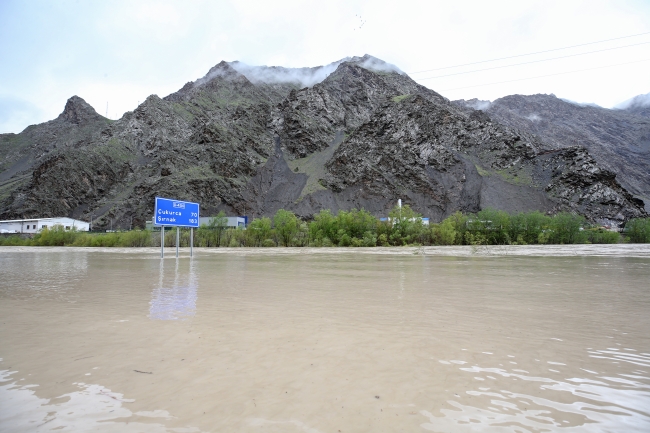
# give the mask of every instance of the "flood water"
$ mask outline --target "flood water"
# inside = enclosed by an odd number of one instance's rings
[[[28,248],[20,250],[3,249],[0,257],[0,431],[191,432],[642,432],[650,432],[650,257],[527,257],[451,257],[379,254],[214,254],[204,250],[189,257],[159,259],[155,251],[142,252]]]

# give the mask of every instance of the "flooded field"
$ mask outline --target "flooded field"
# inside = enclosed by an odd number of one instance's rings
[[[464,249],[328,250],[288,249],[197,251],[194,257],[159,259],[157,250],[107,250],[60,248],[2,248],[0,252],[0,431],[15,432],[366,432],[650,432],[650,256],[648,250],[622,246],[594,250],[577,246],[559,248],[549,257],[529,249]]]

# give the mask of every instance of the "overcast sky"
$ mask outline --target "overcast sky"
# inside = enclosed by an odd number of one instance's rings
[[[67,99],[74,94],[83,98],[101,114],[115,119],[132,110],[150,94],[165,96],[200,77],[221,60],[238,60],[254,65],[275,65],[294,67],[323,65],[348,56],[370,54],[398,66],[419,82],[451,99],[494,99],[511,94],[553,93],[558,97],[610,107],[636,95],[650,92],[650,0],[430,1],[357,1],[353,0],[289,1],[278,0],[206,1],[89,1],[20,1],[0,0],[0,132],[19,132],[29,125],[53,119],[62,111]],[[448,69],[441,68],[624,37],[643,33],[647,34],[568,49]],[[535,63],[460,74],[479,69],[493,68],[527,62]],[[563,56],[571,57],[540,62],[535,61]]]

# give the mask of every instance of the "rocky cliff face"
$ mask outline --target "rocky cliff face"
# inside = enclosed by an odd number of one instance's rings
[[[450,103],[440,95],[420,85],[393,66],[369,56],[348,58],[319,68],[256,68],[237,63],[220,62],[204,76],[162,99],[154,95],[118,121],[107,121],[78,97],[71,98],[61,116],[51,122],[27,128],[23,133],[0,135],[3,156],[0,177],[0,218],[70,215],[84,220],[94,216],[96,226],[141,226],[151,217],[155,195],[201,202],[201,213],[211,215],[219,210],[252,216],[270,215],[280,208],[290,209],[307,218],[325,207],[334,210],[364,207],[379,216],[385,215],[399,198],[436,221],[457,210],[472,212],[488,206],[508,210],[578,211],[593,220],[621,221],[644,214],[642,203],[620,186],[615,176],[595,160],[585,148],[542,140],[529,131],[497,122],[493,116]]]
[[[58,166],[56,162],[82,152],[89,148],[95,148],[94,144],[102,140],[102,131],[109,126],[110,121],[100,115],[80,97],[74,96],[68,100],[62,113],[56,119],[42,124],[29,126],[19,134],[0,134],[0,214],[6,214],[10,208],[20,209],[19,214],[29,215],[42,209],[51,215],[47,207],[43,208],[36,199],[32,210],[26,203],[32,193],[47,195],[47,187],[42,185],[37,186],[32,183],[34,176]],[[61,216],[70,214],[67,210],[57,215]]]
[[[643,115],[643,104],[634,98],[625,109],[611,110],[593,106],[584,106],[562,100],[552,95],[513,95],[498,99],[493,102],[473,100],[467,101],[455,101],[456,105],[482,110],[498,122],[538,136],[546,146],[557,149],[583,145],[600,166],[616,174],[616,179],[633,195],[646,203],[646,210],[650,211],[650,117]]]

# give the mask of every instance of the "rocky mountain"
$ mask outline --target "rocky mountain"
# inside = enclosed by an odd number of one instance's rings
[[[646,205],[646,211],[650,211],[650,116],[642,114],[649,108],[643,105],[647,95],[642,95],[629,101],[623,109],[607,109],[592,105],[582,105],[563,100],[551,95],[513,95],[498,99],[492,102],[475,100],[465,101],[454,101],[457,105],[483,111],[497,122],[538,136],[547,147],[557,149],[568,148],[576,145],[585,147],[598,165],[615,174],[617,181],[635,197],[644,201]]]
[[[650,93],[648,93],[643,95],[639,95],[618,105],[616,108],[627,112],[636,115],[650,118]]]
[[[280,208],[290,209],[306,219],[322,209],[364,208],[379,216],[386,214],[399,198],[435,221],[459,210],[471,213],[487,206],[513,211],[538,209],[547,212],[576,211],[593,220],[616,224],[645,214],[642,203],[618,183],[616,174],[598,163],[582,143],[556,144],[539,138],[532,131],[497,121],[492,115],[457,105],[416,82],[394,66],[369,56],[347,58],[319,68],[252,67],[238,62],[220,62],[204,76],[162,99],[154,95],[115,122],[98,115],[78,96],[70,99],[60,117],[17,134],[0,134],[0,218],[67,215],[88,220],[92,217],[96,226],[139,227],[151,218],[155,195],[200,202],[202,215],[214,215],[218,210],[255,217],[274,214]]]
[[[79,97],[74,96],[67,101],[63,112],[56,119],[42,124],[29,126],[19,134],[0,134],[0,204],[0,212],[5,213],[8,206],[20,207],[29,194],[29,188],[43,189],[37,174],[44,171],[58,158],[81,151],[76,149],[94,148],[96,143],[102,140],[101,133],[109,125],[110,121],[96,113],[94,109]],[[69,215],[68,211],[62,215]],[[53,214],[46,211],[47,215]]]

